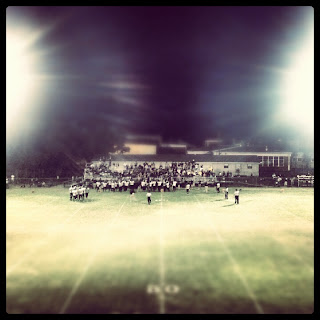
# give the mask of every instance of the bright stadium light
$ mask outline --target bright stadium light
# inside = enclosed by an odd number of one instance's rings
[[[18,114],[25,102],[28,94],[31,90],[32,82],[30,78],[32,60],[23,41],[26,41],[22,38],[18,38],[16,34],[7,31],[6,46],[6,84],[7,106],[7,119],[11,122],[12,118],[18,115]]]
[[[26,114],[25,112],[32,104],[32,100],[35,96],[38,87],[39,81],[38,75],[36,73],[36,65],[39,61],[39,54],[33,47],[38,38],[41,36],[41,32],[31,32],[25,27],[10,27],[7,23],[6,36],[6,112],[7,130],[11,130],[12,127],[16,127]]]
[[[286,74],[284,81],[284,117],[293,125],[298,128],[300,127],[305,133],[313,133],[314,127],[313,123],[314,121],[314,40],[313,29],[306,42],[302,44],[302,50],[295,55],[293,60],[292,67]]]

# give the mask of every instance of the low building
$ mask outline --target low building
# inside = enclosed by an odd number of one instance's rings
[[[182,143],[162,143],[158,146],[157,150],[157,154],[186,154],[187,150],[187,145]]]
[[[291,158],[292,152],[286,151],[277,150],[273,150],[267,146],[263,147],[251,146],[235,146],[216,150],[212,150],[214,155],[252,156],[258,157],[259,161],[259,176],[270,176],[274,173],[277,175],[282,175],[286,176],[291,174]]]
[[[156,154],[157,152],[157,145],[153,144],[139,143],[126,143],[125,142],[124,147],[128,149],[128,152],[125,153],[130,154],[139,154],[143,155],[144,153],[145,155],[152,154]]]
[[[161,143],[162,139],[161,140],[161,136],[155,135],[127,135],[125,139],[124,147],[127,151],[123,153],[128,154],[141,154],[145,155],[150,154],[156,154],[157,152],[158,147]]]
[[[211,149],[213,148],[207,147],[199,147],[201,148],[191,147],[193,148],[188,148],[187,153],[188,154],[195,154],[193,155],[200,154],[211,154],[212,156],[212,152]]]
[[[199,154],[194,155],[190,154],[167,154],[147,155],[115,154],[111,156],[111,162],[119,166],[120,170],[125,168],[127,166],[142,165],[145,163],[154,163],[156,168],[159,168],[159,166],[166,167],[169,163],[174,162],[178,163],[183,162],[194,162],[199,164],[205,171],[209,170],[213,172],[217,175],[224,172],[234,176],[236,175],[249,176],[259,176],[259,160],[257,156],[247,155],[221,155]]]
[[[211,147],[209,148],[213,149],[222,145],[223,141],[223,140],[219,138],[215,138],[213,139],[206,139],[204,142],[205,147]]]

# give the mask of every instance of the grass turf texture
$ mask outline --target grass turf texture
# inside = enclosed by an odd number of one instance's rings
[[[83,202],[70,202],[68,189],[59,186],[50,188],[10,188],[6,192],[6,310],[9,314],[22,313],[204,313],[313,313],[314,304],[314,190],[310,188],[287,188],[282,192],[277,188],[241,188],[239,205],[234,204],[233,188],[229,188],[229,199],[225,200],[223,194],[210,187],[208,194],[197,188],[191,189],[189,196],[183,189],[168,193],[152,192],[152,204],[148,205],[145,191],[136,193],[135,200],[130,200],[129,192],[97,192],[91,189],[88,199]]]

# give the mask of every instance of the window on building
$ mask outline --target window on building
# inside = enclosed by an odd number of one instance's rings
[[[229,168],[228,164],[224,164],[224,168]]]
[[[276,156],[274,158],[274,167],[278,167],[279,165],[279,158],[280,157]]]
[[[252,169],[252,164],[247,164],[247,168],[250,169]]]
[[[268,156],[263,156],[262,162],[262,166],[267,167],[268,165]]]
[[[273,156],[269,156],[268,159],[268,165],[269,167],[273,167],[274,165],[273,160]]]
[[[285,157],[281,156],[279,158],[279,167],[283,167],[284,165],[284,158]]]

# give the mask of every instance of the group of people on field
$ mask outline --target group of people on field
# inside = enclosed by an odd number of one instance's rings
[[[89,191],[89,187],[84,185],[71,185],[69,189],[70,201],[74,201],[79,200],[77,201],[82,201],[86,198],[88,198]]]
[[[239,198],[240,190],[236,189],[235,190],[234,194],[235,196],[235,204],[239,204]],[[147,200],[149,205],[151,204],[151,194],[150,189],[149,189],[146,195],[147,196]],[[228,195],[229,191],[228,187],[224,187],[226,188],[223,190],[225,195],[225,199],[228,199]],[[190,193],[191,185],[188,183],[185,188],[186,189],[186,193],[188,194]],[[220,192],[219,187],[218,186],[217,191],[219,194]]]
[[[109,191],[113,192],[117,191],[122,192],[122,191],[126,192],[129,189],[140,189],[143,191],[149,190],[152,191],[161,191],[162,188],[164,192],[176,191],[178,184],[177,180],[171,179],[145,179],[141,181],[136,181],[132,178],[127,179],[115,180],[103,181],[99,181],[93,182],[92,187],[98,192],[102,192]]]
[[[130,194],[131,198],[134,198],[135,190],[137,187],[143,191],[147,191],[147,199],[149,206],[151,203],[151,191],[161,191],[166,192],[175,191],[177,187],[177,180],[168,181],[170,180],[142,180],[138,185],[132,178],[125,181],[118,181],[114,180],[106,181],[98,181],[93,183],[92,188],[99,192],[103,192],[107,191],[114,192],[117,190],[120,192],[130,190]],[[89,191],[90,189],[88,185],[82,184],[79,185],[75,184],[70,186],[69,190],[70,196],[70,200],[77,200],[82,201],[86,198],[88,198]],[[191,189],[192,181],[187,181],[185,187],[186,193],[189,194]],[[235,188],[234,196],[235,194],[235,204],[239,204],[239,190]],[[229,190],[227,186],[223,190],[225,195],[225,199],[228,199]],[[217,181],[216,188],[217,193],[220,193],[220,182]],[[208,193],[208,183],[205,183],[205,192]],[[201,188],[201,183],[197,185]]]
[[[202,165],[194,161],[182,162],[167,162],[163,165],[161,164],[157,168],[154,162],[148,163],[149,162],[130,164],[125,164],[120,166],[119,163],[112,162],[111,160],[105,161],[100,160],[100,161],[87,165],[84,171],[85,175],[91,176],[93,177],[101,175],[107,175],[114,178],[118,177],[138,176],[143,179],[148,177],[155,178],[162,176],[171,177],[191,177],[196,175],[206,177],[214,177],[215,175],[214,170],[205,170]],[[229,172],[222,172],[221,175],[225,176],[229,176]]]

